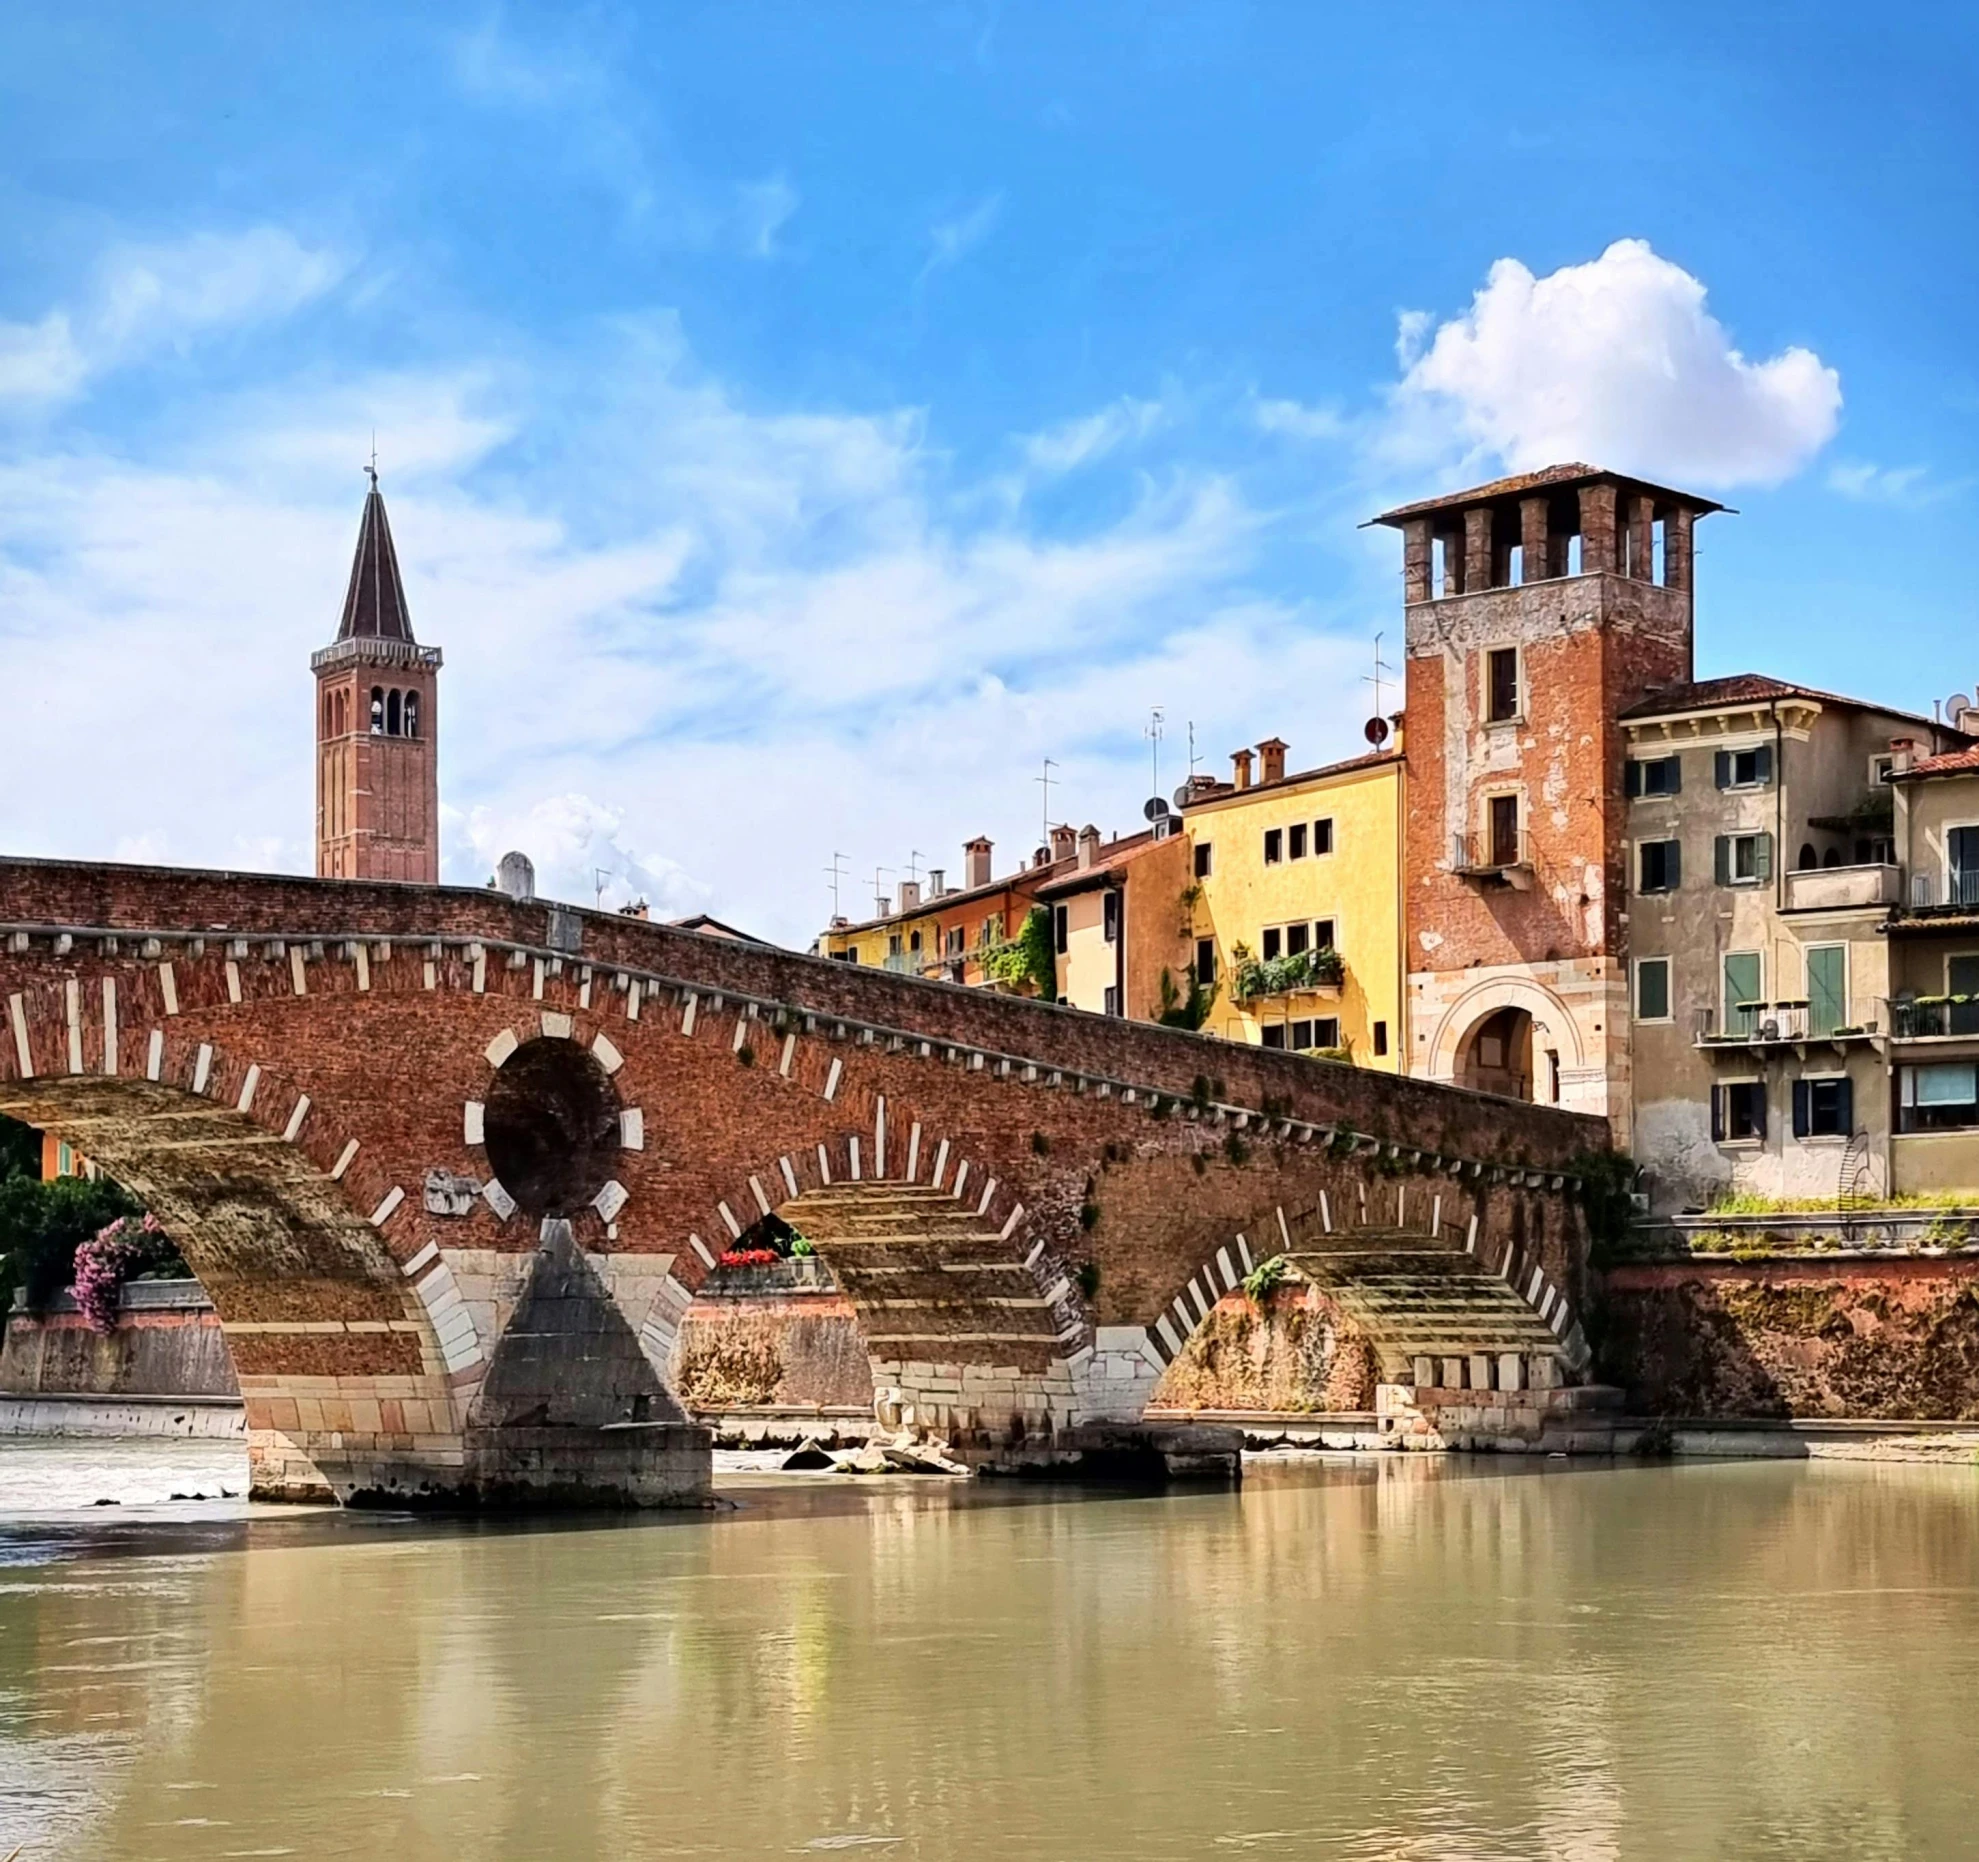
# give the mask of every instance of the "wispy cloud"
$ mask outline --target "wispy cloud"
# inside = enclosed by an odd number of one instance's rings
[[[78,308],[52,310],[35,323],[0,323],[0,402],[54,403],[80,393],[91,379],[169,349],[184,349],[207,334],[285,318],[335,287],[349,270],[348,258],[326,246],[308,246],[286,228],[263,226],[234,233],[200,232],[173,242],[122,246],[106,254]]]
[[[1088,415],[1068,420],[1027,436],[1022,443],[1026,463],[1034,472],[1058,476],[1095,463],[1121,448],[1146,438],[1165,422],[1168,412],[1162,401],[1124,397]]]
[[[1004,196],[1000,190],[986,195],[964,210],[936,220],[930,228],[928,238],[929,252],[916,282],[922,283],[939,270],[953,265],[988,239],[994,230],[1003,210]]]
[[[1943,503],[1965,492],[1970,480],[1936,481],[1927,466],[1886,467],[1863,461],[1838,461],[1828,470],[1827,483],[1832,491],[1854,501],[1910,508],[1920,508]]]
[[[768,259],[778,255],[777,235],[800,206],[800,195],[780,172],[757,182],[741,184],[738,188],[737,223],[744,249],[751,256]]]
[[[1268,399],[1252,396],[1251,411],[1254,424],[1262,432],[1305,441],[1338,439],[1353,431],[1352,423],[1338,411],[1328,407],[1307,405],[1292,399]]]

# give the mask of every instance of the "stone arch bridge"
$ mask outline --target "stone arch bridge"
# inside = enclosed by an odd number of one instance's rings
[[[216,1306],[241,1382],[257,1495],[385,1502],[645,1502],[693,1497],[707,1486],[708,1444],[668,1388],[678,1320],[719,1254],[774,1211],[809,1235],[855,1299],[881,1391],[978,1451],[1139,1416],[1163,1367],[1251,1265],[1284,1252],[1351,1291],[1357,1259],[1415,1286],[1424,1267],[1488,1283],[1523,1319],[1496,1355],[1420,1316],[1372,1324],[1394,1377],[1439,1348],[1471,1383],[1571,1380],[1586,1356],[1574,1319],[1586,1263],[1572,1160],[1607,1144],[1598,1121],[1411,1080],[488,891],[0,859],[0,1110],[59,1136],[145,1199],[179,1242]]]

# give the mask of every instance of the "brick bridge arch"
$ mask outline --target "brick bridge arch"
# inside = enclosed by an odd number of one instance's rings
[[[1583,1247],[1569,1179],[1573,1159],[1607,1142],[1596,1120],[626,919],[465,890],[0,859],[0,1110],[62,1135],[156,1207],[212,1293],[244,1389],[256,1493],[360,1499],[661,1499],[705,1486],[707,1447],[667,1387],[678,1320],[720,1251],[765,1213],[795,1209],[859,1304],[882,1390],[985,1436],[1137,1415],[1161,1367],[1246,1266],[1322,1208],[1356,1209],[1369,1188],[1435,1203],[1445,1226],[1498,1238],[1508,1273],[1538,1275],[1561,1315],[1579,1292]],[[581,1198],[542,1209],[501,1181],[502,1102],[525,1050],[596,1074],[582,1143],[539,1106],[550,1153],[582,1152]],[[876,1235],[920,1235],[906,1258]]]

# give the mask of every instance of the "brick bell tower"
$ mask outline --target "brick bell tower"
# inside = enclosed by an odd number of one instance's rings
[[[1655,689],[1683,684],[1693,676],[1693,523],[1722,507],[1705,499],[1583,464],[1560,465],[1386,512],[1374,521],[1403,532],[1405,655],[1407,1071],[1464,1086],[1606,1116],[1623,1144],[1631,1128],[1623,710]]]
[[[348,590],[336,641],[311,656],[317,686],[316,873],[322,877],[437,883],[439,874],[437,775],[437,676],[443,660],[439,648],[419,645],[413,635],[386,511],[373,465]]]

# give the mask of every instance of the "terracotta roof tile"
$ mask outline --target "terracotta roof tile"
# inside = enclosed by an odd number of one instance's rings
[[[1896,775],[1895,781],[1909,778],[1964,774],[1979,774],[1979,743],[1965,748],[1922,759],[1914,763],[1909,770]]]
[[[1367,521],[1372,524],[1395,525],[1417,516],[1512,497],[1544,489],[1560,488],[1606,479],[1660,493],[1702,514],[1722,510],[1726,507],[1711,500],[1624,473],[1614,472],[1583,462],[1569,462],[1509,476],[1471,488],[1395,507]]]
[[[1624,720],[1657,717],[1784,698],[1801,698],[1862,711],[1878,712],[1929,726],[1933,721],[1901,709],[1755,673],[1744,673],[1662,688],[1619,713]]]

